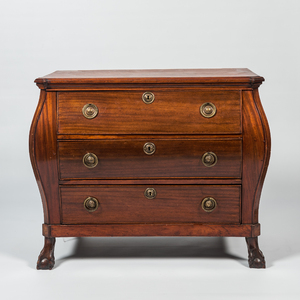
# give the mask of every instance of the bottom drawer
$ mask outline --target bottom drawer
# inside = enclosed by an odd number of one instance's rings
[[[220,185],[154,185],[150,186],[142,185],[102,185],[100,186],[75,186],[77,187],[64,186],[60,188],[61,200],[62,224],[92,224],[115,223],[207,223],[240,224],[240,209],[241,189],[239,185],[230,186]]]

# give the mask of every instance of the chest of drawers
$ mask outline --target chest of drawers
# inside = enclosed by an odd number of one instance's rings
[[[187,70],[58,71],[34,81],[41,90],[39,102],[32,123],[30,134],[30,153],[32,165],[41,194],[44,213],[43,234],[46,242],[37,262],[37,269],[52,269],[54,265],[54,245],[56,237],[121,236],[227,236],[246,237],[250,267],[265,268],[264,257],[258,246],[257,238],[260,233],[258,214],[260,196],[270,156],[270,133],[266,117],[259,98],[258,88],[264,79],[246,69],[191,69]]]

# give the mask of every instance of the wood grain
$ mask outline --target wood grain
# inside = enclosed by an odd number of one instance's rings
[[[87,134],[58,134],[57,137],[58,140],[121,140],[130,139],[134,141],[140,139],[145,139],[145,137],[150,138],[169,140],[179,139],[192,140],[223,140],[221,141],[227,140],[231,141],[232,140],[242,140],[242,134],[228,135],[211,135],[203,134],[205,135],[193,134],[162,134],[148,135],[138,134],[130,135],[132,134],[112,135],[103,134],[101,135],[96,134],[91,135]]]
[[[270,156],[270,133],[267,121],[257,93],[254,95],[252,92],[246,91],[243,94],[243,160],[242,183],[242,195],[243,199],[242,212],[242,223],[258,223],[258,211],[260,195]]]
[[[167,92],[163,90],[155,89],[151,90],[155,96],[154,102],[150,104],[145,104],[142,100],[142,94],[148,90],[140,91],[129,90],[119,91],[79,92],[60,92],[58,95],[58,134],[65,134],[173,134],[237,134],[241,133],[241,110],[240,91],[196,90],[184,90],[177,88]],[[200,113],[200,108],[202,104],[207,102],[211,102],[217,107],[217,112],[215,116],[211,118],[205,118]],[[98,107],[99,112],[96,118],[92,119],[86,119],[82,113],[82,109],[87,103],[92,103]]]
[[[43,224],[43,236],[60,237],[87,237],[108,236],[112,237],[123,236],[216,236],[239,237],[255,237],[260,235],[260,224],[246,224],[236,225],[214,224],[186,224],[114,224],[92,225],[84,224],[86,225],[51,225]]]
[[[40,191],[43,205],[44,217],[45,223],[58,224],[60,223],[60,211],[58,187],[58,170],[57,149],[56,126],[56,114],[57,110],[56,103],[56,93],[52,92],[41,92],[40,100],[32,122],[30,133],[30,152],[32,165]]]
[[[253,98],[257,108],[261,120],[264,137],[264,152],[263,165],[261,171],[260,176],[256,190],[253,206],[253,223],[257,223],[258,221],[259,201],[260,203],[261,194],[264,182],[268,168],[271,154],[271,135],[269,126],[267,118],[265,113],[259,96],[258,90],[257,88],[253,90]]]
[[[62,224],[92,224],[115,223],[150,223],[161,222],[168,223],[172,222],[181,223],[193,222],[204,223],[212,223],[235,224],[240,223],[240,186],[217,186],[175,185],[155,185],[150,187],[155,188],[157,195],[155,199],[148,200],[144,195],[144,190],[151,186],[132,186],[115,185],[111,186],[93,186],[61,187]],[[217,206],[214,211],[207,213],[201,208],[201,203],[204,198],[209,196],[214,198],[217,202]],[[95,197],[99,202],[99,207],[95,212],[90,212],[85,209],[83,204],[86,197]]]
[[[133,184],[139,185],[148,184],[152,185],[157,184],[174,184],[178,185],[178,184],[201,185],[205,184],[226,185],[239,185],[242,183],[242,179],[238,178],[218,178],[216,177],[208,179],[209,178],[196,178],[189,177],[185,178],[176,178],[170,179],[170,178],[136,179],[75,179],[69,180],[71,179],[60,180],[59,183],[61,185],[79,185],[83,184],[90,185],[99,185],[104,184],[108,185],[113,184],[120,184],[124,185]]]
[[[110,140],[93,141],[89,140],[85,141],[60,141],[58,145],[59,149],[60,178],[65,179],[134,178],[151,178],[202,177],[237,178],[241,177],[242,143],[240,139],[234,140],[189,140],[181,139],[169,140],[151,138],[142,140]],[[94,168],[88,168],[82,163],[83,156],[87,153],[93,153],[98,156],[99,164]],[[202,162],[202,156],[209,151],[214,152],[218,158],[216,165],[211,167],[204,166]],[[145,154],[143,150],[143,145],[147,142],[151,142],[155,144],[156,150],[154,154],[150,155]]]
[[[97,70],[75,71],[57,71],[51,74],[36,79],[35,81],[40,89],[45,89],[86,88],[90,89],[99,87],[106,84],[147,84],[195,84],[203,86],[236,86],[251,87],[260,85],[264,79],[256,74],[247,69],[241,69],[188,69],[158,70]]]

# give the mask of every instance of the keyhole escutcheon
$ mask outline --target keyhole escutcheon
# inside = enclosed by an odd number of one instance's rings
[[[154,154],[156,150],[156,148],[155,144],[151,142],[148,142],[144,144],[143,149],[145,154],[150,155]]]
[[[149,104],[153,103],[153,102],[155,99],[155,97],[153,93],[151,92],[146,92],[142,95],[142,99],[145,104]]]
[[[145,193],[144,191],[144,196],[148,199],[154,199],[156,197],[157,193],[155,189],[153,188],[146,188]]]

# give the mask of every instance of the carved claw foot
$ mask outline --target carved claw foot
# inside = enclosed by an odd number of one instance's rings
[[[45,237],[45,242],[44,247],[41,252],[38,258],[37,265],[37,269],[40,270],[40,269],[45,270],[50,270],[54,267],[55,261],[54,254],[55,238],[49,238]]]
[[[249,267],[252,268],[265,268],[265,260],[264,256],[262,252],[259,248],[258,243],[258,238],[256,237],[248,237],[246,239],[248,250],[248,257]]]

